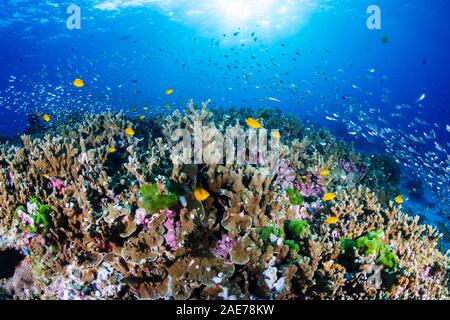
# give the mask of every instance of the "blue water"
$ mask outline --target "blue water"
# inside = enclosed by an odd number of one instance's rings
[[[93,1],[74,1],[81,9],[81,30],[69,30],[66,26],[68,1],[15,1],[7,0],[0,3],[0,136],[13,136],[26,130],[28,114],[39,112],[51,114],[57,121],[73,110],[85,113],[101,112],[108,109],[123,110],[147,105],[154,109],[162,109],[167,104],[182,108],[190,98],[199,102],[209,99],[220,106],[277,107],[328,128],[339,137],[354,144],[361,151],[390,152],[403,166],[404,178],[417,176],[426,186],[426,203],[409,202],[411,206],[423,205],[432,211],[429,215],[448,222],[449,161],[450,139],[448,110],[450,74],[450,28],[448,18],[450,4],[447,0],[369,1],[316,0],[292,1],[287,13],[280,14],[265,10],[258,3],[272,5],[273,1],[253,1],[254,6],[248,13],[238,7],[246,1],[191,1],[125,0]],[[367,6],[377,4],[382,10],[382,30],[369,30],[366,26]],[[74,78],[82,78],[86,84],[82,94],[70,84]],[[400,140],[410,134],[425,139],[423,144]],[[163,94],[166,88],[174,88],[174,94],[170,96]],[[306,4],[315,6],[304,14],[302,9]],[[431,129],[436,136],[426,140],[423,133],[430,134]],[[390,133],[380,134],[382,128],[394,130]],[[263,20],[274,25],[261,26]],[[406,103],[410,108],[395,108]],[[397,142],[401,146],[391,147],[391,142]],[[236,6],[236,11],[222,6]],[[419,104],[418,99],[423,93],[425,97]],[[289,20],[298,14],[298,21]],[[348,127],[351,120],[357,127]],[[437,151],[436,143],[444,149]],[[380,41],[386,35],[387,43]]]

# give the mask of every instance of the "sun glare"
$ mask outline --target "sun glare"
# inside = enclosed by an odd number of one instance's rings
[[[233,27],[237,26],[246,27],[249,23],[255,25],[259,23],[261,19],[269,16],[271,11],[276,3],[276,0],[253,0],[249,1],[239,0],[215,0],[214,3],[215,9],[217,14],[223,16],[223,22]]]
[[[240,37],[233,40],[244,41],[246,32],[252,33],[256,31],[260,39],[268,40],[288,35],[298,31],[306,22],[311,13],[317,8],[322,0],[175,0],[107,0],[94,6],[103,10],[118,10],[133,7],[150,6],[157,7],[171,19],[182,22],[199,29],[201,33],[216,34],[225,34],[240,32]],[[229,37],[227,41],[231,41]]]

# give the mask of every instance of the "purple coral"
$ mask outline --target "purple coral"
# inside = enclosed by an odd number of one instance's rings
[[[302,195],[306,197],[311,197],[320,198],[324,193],[324,191],[320,185],[319,182],[321,178],[320,173],[316,174],[314,174],[310,172],[309,172],[305,174],[306,178],[307,178],[305,182],[304,182],[299,185],[299,189]]]
[[[280,160],[278,164],[278,166],[276,172],[277,177],[275,181],[275,185],[278,186],[279,189],[284,190],[295,187],[294,186],[296,174],[295,169],[290,165],[288,161],[284,160]]]
[[[166,243],[172,251],[176,251],[179,247],[179,243],[178,243],[176,235],[178,230],[180,226],[180,222],[175,223],[175,220],[176,212],[165,208],[164,213],[166,216],[166,220],[164,224],[162,225],[166,228],[166,232],[163,236],[166,242]]]
[[[60,193],[63,191],[64,184],[65,184],[63,180],[58,178],[52,177],[50,179],[50,183],[52,187],[52,188]]]
[[[359,174],[364,176],[367,170],[364,166],[357,167],[355,163],[352,161],[347,161],[343,159],[340,159],[339,161],[339,165],[342,170],[348,175]]]
[[[236,240],[230,238],[227,234],[223,234],[221,239],[215,247],[211,248],[211,251],[214,256],[224,258],[224,259],[228,257],[231,250],[236,243]]]

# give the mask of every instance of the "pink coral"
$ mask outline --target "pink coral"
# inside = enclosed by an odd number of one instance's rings
[[[53,177],[50,178],[50,183],[53,189],[59,191],[57,192],[62,192],[64,185],[64,181],[61,179]]]
[[[166,243],[172,251],[176,251],[179,247],[179,244],[176,237],[177,231],[178,230],[180,226],[180,222],[175,223],[176,212],[165,208],[164,213],[165,214],[167,219],[163,225],[166,229],[166,233],[163,236],[166,242]]]
[[[309,172],[305,175],[307,180],[299,185],[299,189],[302,195],[306,197],[311,197],[320,198],[324,193],[323,189],[322,188],[319,184],[319,182],[321,178],[320,173],[316,174],[314,174],[310,172]]]
[[[280,160],[278,164],[276,173],[277,177],[275,181],[275,185],[279,187],[279,189],[284,190],[289,189],[294,187],[296,173],[294,169],[289,163],[288,161],[284,160]]]
[[[138,208],[135,213],[134,222],[138,225],[144,225],[145,223],[146,218],[147,214],[146,210],[142,208]]]
[[[215,257],[227,258],[228,257],[231,250],[236,243],[236,240],[230,238],[227,234],[223,234],[221,239],[216,246],[211,249],[211,251]]]

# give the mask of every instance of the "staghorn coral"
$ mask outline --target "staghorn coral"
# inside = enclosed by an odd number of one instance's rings
[[[335,139],[328,131],[305,126],[296,119],[271,110],[255,111],[264,128],[281,130],[280,158],[274,163],[221,163],[182,164],[173,151],[177,144],[172,139],[175,129],[185,129],[192,134],[197,123],[223,132],[228,128],[235,128],[248,117],[255,116],[252,110],[239,111],[238,119],[229,119],[207,102],[198,107],[191,101],[183,114],[178,111],[167,117],[156,115],[147,122],[128,119],[122,114],[100,114],[34,136],[24,135],[20,144],[0,144],[0,249],[12,248],[27,255],[12,278],[0,280],[0,287],[7,297],[25,299],[299,299],[448,299],[449,255],[440,250],[439,242],[442,237],[435,228],[419,224],[418,219],[404,213],[401,205],[395,204],[390,196],[398,183],[398,171],[388,157],[361,155],[347,145]],[[200,187],[208,191],[209,197],[201,201],[195,200],[194,190]],[[205,135],[201,142],[205,150],[211,150],[212,136]],[[324,201],[321,195],[332,192],[337,196],[332,201]],[[124,131],[132,127],[136,134],[130,138]],[[336,222],[331,224],[326,221],[332,216]],[[112,146],[117,152],[107,152]],[[324,168],[330,173],[322,176]]]

